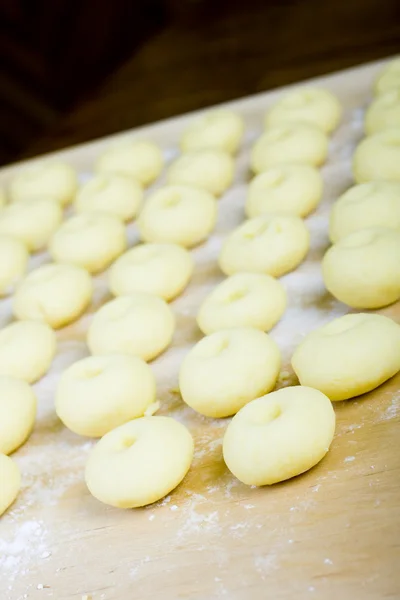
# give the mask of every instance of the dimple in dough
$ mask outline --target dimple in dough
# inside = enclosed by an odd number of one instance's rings
[[[344,315],[309,333],[295,351],[292,358],[292,366],[301,384],[313,387],[324,393],[333,401],[345,400],[373,390],[394,375],[400,370],[400,326],[390,319],[382,315],[365,313]]]
[[[8,509],[15,500],[19,492],[21,485],[21,476],[17,465],[11,458],[3,454],[0,454],[0,516]]]
[[[204,113],[191,121],[182,134],[180,143],[182,151],[185,152],[208,149],[213,149],[222,150],[231,154],[235,154],[238,149],[244,133],[244,122],[240,115],[231,110],[223,109]]]
[[[338,198],[331,209],[329,229],[330,238],[333,243],[355,231],[377,226],[400,230],[400,182],[374,181],[353,186]]]
[[[194,446],[192,436],[184,425],[169,417],[152,416],[135,419],[107,433],[97,444],[89,456],[85,473],[85,480],[92,495],[103,503],[120,508],[134,508],[148,505],[160,500],[178,486],[189,470],[193,457]]]
[[[96,172],[117,173],[130,176],[144,186],[148,186],[156,180],[162,171],[164,164],[164,160],[161,150],[157,144],[147,140],[125,140],[109,146],[100,156],[96,164]]]
[[[99,173],[83,185],[79,189],[75,199],[74,206],[77,213],[100,211],[117,217],[125,221],[130,221],[136,216],[143,200],[143,191],[142,186],[131,177],[125,176],[118,173]]]
[[[380,94],[385,93],[389,91],[396,90],[400,90],[400,57],[389,62],[382,71],[378,77],[375,83],[374,89],[376,94]]]
[[[56,412],[64,425],[77,434],[92,437],[100,437],[115,428],[135,418],[143,416],[150,405],[155,402],[156,394],[156,385],[155,378],[149,366],[141,358],[125,355],[112,355],[106,356],[87,357],[75,363],[63,372],[58,384],[55,397]]]
[[[380,131],[391,128],[400,128],[400,89],[398,90],[393,90],[379,96],[371,103],[365,114],[365,130],[367,135],[372,135]]]
[[[304,259],[308,251],[310,242],[310,235],[302,219],[296,216],[276,213],[270,213],[248,220],[232,232],[224,242],[218,259],[221,270],[228,275],[238,272],[250,272],[263,273],[278,277],[296,268]]]
[[[28,267],[29,254],[25,244],[19,239],[7,234],[0,234],[0,297],[8,295],[15,285],[24,275]]]
[[[93,274],[104,270],[119,256],[123,253],[127,246],[127,237],[125,227],[119,218],[111,214],[99,213],[89,213],[73,216],[63,224],[53,236],[49,245],[49,252],[55,262],[72,264],[83,268]]]
[[[279,211],[304,217],[313,211],[321,200],[323,189],[323,181],[320,172],[315,168],[308,165],[279,165],[257,175],[249,184],[245,208],[246,215],[251,218],[267,212]]]
[[[357,146],[353,158],[353,173],[356,183],[361,183],[374,180],[400,181],[400,127],[382,131],[366,138]]]
[[[245,406],[234,416],[225,433],[223,441],[223,454],[225,462],[232,473],[245,484],[258,486],[269,485],[289,479],[307,471],[321,461],[328,451],[334,435],[335,425],[335,414],[329,399],[318,390],[303,386],[291,386],[255,399]]]
[[[265,333],[253,328],[237,327],[216,332],[200,340],[185,357],[180,368],[179,377],[179,385],[182,398],[191,408],[208,417],[219,418],[234,415],[247,403],[272,390],[277,380],[281,363],[280,351],[275,342]]]
[[[170,345],[175,327],[175,320],[173,312],[166,302],[157,296],[142,292],[137,292],[129,296],[121,296],[105,304],[94,316],[88,331],[87,341],[91,354],[126,354],[138,356],[147,361],[151,360],[160,354]]]
[[[209,150],[203,150],[188,152],[177,158],[170,167],[167,174],[168,183],[176,185],[182,185],[191,186],[205,190],[215,196],[219,196],[223,194],[232,183],[234,174],[234,162],[232,158],[228,153],[221,150]]]
[[[77,190],[78,184],[76,171],[69,165],[61,162],[43,162],[20,170],[12,180],[10,184],[9,194],[12,201],[26,200],[27,199],[48,197],[62,206],[64,206],[72,201]]]
[[[324,89],[314,88],[302,88],[290,92],[285,95],[272,106],[268,111],[265,118],[265,123],[267,127],[272,125],[290,122],[305,122],[317,126],[326,133],[331,133],[338,125],[341,117],[342,111],[340,103],[336,96],[329,91]]]
[[[16,318],[23,320],[37,320],[46,322],[53,328],[60,328],[78,319],[91,302],[93,291],[92,279],[87,271],[74,265],[46,264],[29,273],[23,281],[18,286],[13,299],[13,311]]]
[[[6,375],[22,379],[29,383],[33,383],[42,377],[48,370],[54,357],[56,350],[56,335],[48,324],[38,321],[33,321],[25,320],[12,323],[0,330],[0,375]]]
[[[217,204],[215,198],[207,191],[182,185],[168,185],[161,188],[148,197],[140,214],[137,223],[141,239],[146,242],[174,243],[187,248],[193,247],[206,239],[215,226],[217,215]]]
[[[322,262],[323,278],[328,291],[339,300],[354,308],[363,309],[374,309],[389,305],[400,298],[400,232],[386,228],[375,227],[354,232],[341,239],[327,251]]]
[[[280,164],[305,164],[317,167],[321,165],[325,162],[328,151],[328,139],[325,133],[319,128],[313,125],[306,123],[283,123],[270,126],[261,136],[254,145],[251,154],[251,168],[256,173],[260,173],[270,168]]]
[[[197,322],[203,333],[210,334],[221,329],[233,327],[253,327],[262,331],[269,331],[279,321],[285,310],[287,302],[286,291],[280,282],[269,275],[257,273],[237,273],[227,278],[214,288],[201,304],[197,317]]]
[[[24,381],[12,377],[0,376],[0,453],[6,454],[10,454],[22,445],[29,437],[33,429],[35,421],[37,407],[37,403],[35,395],[31,387]]]
[[[168,301],[179,295],[186,287],[193,273],[194,264],[191,254],[184,248],[176,244],[148,243],[134,247],[118,258],[112,266],[109,273],[109,284],[111,292],[116,296],[127,295],[137,292],[146,292],[154,294]]]

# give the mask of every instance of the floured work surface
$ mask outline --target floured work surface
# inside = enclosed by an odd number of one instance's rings
[[[223,278],[215,262],[222,241],[229,231],[242,221],[251,143],[261,133],[264,110],[281,94],[280,90],[229,104],[246,118],[246,138],[237,160],[236,183],[219,202],[219,218],[215,233],[204,245],[194,250],[197,271],[185,294],[172,303],[178,322],[173,346],[151,365],[157,377],[160,412],[186,423],[196,440],[195,460],[188,475],[178,489],[158,504],[142,509],[120,511],[101,504],[90,495],[84,483],[84,465],[93,442],[65,429],[55,415],[53,403],[55,385],[63,368],[87,354],[84,339],[92,314],[58,332],[59,350],[49,374],[34,387],[40,400],[36,429],[26,445],[13,455],[22,471],[23,489],[16,503],[0,520],[0,599],[82,599],[87,594],[92,600],[201,599],[227,598],[234,600],[329,598],[398,598],[400,594],[399,553],[400,501],[400,409],[399,376],[357,400],[335,404],[338,428],[328,457],[305,475],[269,488],[249,488],[237,481],[223,464],[221,442],[228,421],[203,418],[184,405],[177,390],[178,369],[183,356],[201,336],[194,319],[200,303],[211,288]],[[311,248],[307,260],[297,270],[281,279],[288,291],[288,310],[271,334],[280,347],[284,358],[279,386],[297,383],[289,364],[293,349],[307,332],[349,310],[324,290],[319,262],[329,244],[327,233],[330,204],[351,184],[350,161],[356,142],[362,137],[363,108],[370,102],[371,85],[383,62],[313,81],[337,93],[345,109],[343,122],[332,138],[328,163],[323,169],[325,192],[320,208],[306,221],[311,233]],[[169,160],[177,154],[177,140],[190,115],[140,129],[139,135],[160,142]],[[104,140],[56,154],[78,168],[83,179],[88,178],[93,160],[110,141]],[[104,275],[96,278],[96,291],[91,313],[109,298]],[[1,326],[10,320],[10,300],[0,303]],[[400,320],[400,304],[378,312]],[[135,224],[129,226],[131,245],[137,238]],[[32,258],[32,267],[49,259],[43,255]],[[0,172],[4,183],[16,166]]]

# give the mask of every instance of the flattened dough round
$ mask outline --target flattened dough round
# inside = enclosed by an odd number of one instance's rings
[[[0,516],[8,509],[15,500],[19,492],[21,485],[21,476],[17,465],[11,458],[3,454],[0,454]]]
[[[219,196],[225,192],[228,187],[232,184],[234,173],[234,162],[232,158],[228,153],[221,150],[213,150],[209,149],[189,152],[177,158],[170,167],[167,174],[168,183],[176,185],[183,185],[203,189],[215,196]]]
[[[10,454],[18,448],[27,440],[33,429],[36,415],[37,403],[35,395],[31,387],[24,381],[12,377],[0,376],[0,453],[5,454]]]
[[[400,128],[400,89],[398,90],[393,90],[379,96],[371,103],[365,114],[365,130],[367,135],[372,135],[383,130],[393,128]]]
[[[244,127],[243,118],[233,111],[224,109],[205,112],[192,120],[183,133],[181,139],[181,146],[182,152],[187,152],[208,149],[215,149],[224,151],[230,154],[235,154],[243,137]]]
[[[361,183],[374,180],[400,181],[400,127],[396,128],[385,130],[363,139],[357,147],[353,157],[353,173],[356,183]]]
[[[10,183],[9,194],[12,201],[16,201],[37,198],[50,198],[63,206],[71,202],[77,190],[78,184],[76,171],[69,165],[61,162],[43,162],[30,167],[26,167],[17,173]]]
[[[26,272],[29,258],[29,254],[25,244],[19,239],[11,235],[4,234],[0,234],[0,297],[7,295],[12,290],[14,286],[23,276]]]
[[[400,90],[400,57],[389,62],[382,71],[378,77],[375,83],[375,93],[378,94],[386,93],[386,92],[394,90]]]
[[[143,140],[126,140],[112,145],[105,150],[96,163],[96,168],[97,172],[116,173],[133,177],[137,181],[144,186],[148,186],[156,180],[162,171],[164,164],[163,156],[160,148],[154,142]]]

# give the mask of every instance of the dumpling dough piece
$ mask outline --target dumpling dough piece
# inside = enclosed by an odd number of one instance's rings
[[[337,299],[354,308],[363,309],[373,309],[383,307],[393,303],[400,298],[400,232],[391,229],[375,227],[354,232],[341,239],[326,252],[322,262],[323,278],[328,291]]]
[[[367,135],[372,135],[383,130],[396,127],[400,128],[400,89],[398,90],[393,90],[379,96],[372,102],[366,112],[365,119],[365,130]]]
[[[25,244],[19,239],[7,234],[0,234],[0,297],[7,295],[12,290],[14,286],[24,275],[27,269],[29,254]]]
[[[61,162],[43,162],[20,170],[10,183],[9,194],[12,201],[16,201],[37,198],[49,198],[63,206],[71,202],[73,199],[78,187],[78,183],[76,171],[69,165]]]
[[[243,120],[240,115],[230,110],[224,109],[206,112],[192,120],[183,133],[181,139],[181,148],[183,152],[187,152],[208,149],[215,149],[224,151],[230,154],[235,154],[238,149],[244,133],[244,125]]]
[[[21,485],[21,476],[17,464],[9,457],[3,454],[0,454],[0,516],[8,509],[15,500],[19,492]]]
[[[316,88],[303,88],[294,90],[286,94],[271,107],[266,114],[265,123],[267,127],[273,125],[290,122],[304,122],[309,123],[318,127],[326,133],[330,133],[338,126],[341,116],[342,110],[339,100],[330,91]]]
[[[228,275],[238,272],[248,272],[263,273],[278,277],[296,268],[304,259],[308,251],[310,242],[310,235],[302,219],[296,216],[276,213],[269,213],[250,219],[236,229],[228,236],[223,245],[218,259],[221,270]]]
[[[256,273],[236,273],[223,281],[210,292],[201,305],[197,317],[197,322],[202,332],[206,334],[210,334],[216,331],[232,327],[253,327],[262,331],[269,331],[278,321],[285,311],[287,300],[285,289],[280,282],[268,275]]]
[[[305,217],[314,210],[321,200],[323,189],[323,180],[319,171],[315,168],[308,165],[280,165],[269,169],[256,176],[249,184],[245,209],[247,216],[251,218],[267,212],[283,212]]]
[[[115,428],[135,418],[143,416],[147,408],[155,402],[156,392],[156,385],[154,376],[150,368],[142,359],[133,356],[117,355],[87,357],[75,363],[63,372],[58,384],[55,399],[56,412],[64,425],[77,434],[92,437],[100,437]]]
[[[141,239],[147,242],[174,243],[189,248],[198,244],[207,238],[215,226],[217,215],[217,204],[215,198],[207,191],[182,185],[168,185],[161,188],[148,197],[140,214],[137,223]]]
[[[279,347],[266,333],[252,328],[239,327],[219,331],[203,338],[193,347],[183,360],[179,375],[179,385],[182,398],[191,408],[208,417],[219,418],[234,415],[247,403],[272,390],[278,378],[281,362]]]
[[[375,83],[375,93],[378,94],[386,93],[386,92],[394,90],[400,90],[400,57],[389,62],[382,71]]]
[[[0,208],[1,208],[6,205],[7,201],[7,197],[5,191],[1,186],[0,188]]]
[[[186,287],[193,273],[194,264],[191,254],[181,246],[174,244],[164,244],[148,243],[134,247],[118,258],[112,266],[109,273],[109,283],[111,292],[116,296],[127,295],[137,292],[145,292],[157,295],[168,302],[180,294]]]
[[[131,176],[143,186],[147,186],[154,182],[158,177],[163,169],[164,163],[163,156],[160,147],[151,141],[143,140],[125,140],[116,143],[108,147],[99,158],[96,165],[96,170],[100,172],[114,173]]]
[[[324,393],[333,401],[345,400],[373,390],[394,375],[400,370],[400,326],[390,319],[382,315],[365,313],[344,315],[309,333],[295,351],[292,358],[292,366],[301,384],[313,387]]]
[[[33,429],[36,415],[37,405],[36,397],[31,387],[24,381],[12,377],[0,376],[0,453],[6,454],[10,454],[18,448],[27,440]]]
[[[251,164],[252,170],[256,173],[260,173],[280,164],[304,164],[317,167],[321,165],[325,162],[328,151],[328,139],[325,133],[319,128],[313,125],[305,123],[284,123],[275,125],[269,127],[254,144],[251,154]]]
[[[91,302],[93,291],[92,279],[87,271],[79,267],[71,265],[46,264],[34,270],[21,282],[16,291],[13,300],[13,311],[16,318],[23,320],[37,320],[46,322],[53,328],[63,327],[79,318]]]
[[[234,173],[234,162],[232,158],[228,153],[221,150],[209,150],[211,149],[189,152],[177,158],[170,167],[167,174],[168,183],[178,185],[191,186],[205,190],[215,196],[219,196],[225,192],[228,187],[232,184]]]
[[[75,198],[74,207],[77,213],[100,211],[117,217],[125,221],[129,221],[136,216],[143,199],[143,190],[140,184],[130,177],[119,174],[106,172],[97,174],[80,188]]]
[[[234,416],[225,433],[223,441],[223,457],[230,471],[244,484],[258,486],[269,485],[289,479],[307,471],[320,462],[328,451],[334,435],[335,425],[335,414],[330,400],[318,390],[302,386],[292,386],[271,393],[256,399],[245,406]]]
[[[87,341],[91,354],[125,354],[138,356],[147,362],[160,354],[170,345],[175,327],[175,320],[173,312],[166,302],[157,296],[142,292],[137,292],[129,296],[122,296],[107,303],[95,314],[88,331]]]
[[[17,378],[33,383],[42,377],[48,370],[54,357],[56,350],[56,335],[49,325],[42,322],[25,320],[12,323],[0,330],[0,374]]]
[[[400,183],[383,181],[373,181],[354,186],[341,195],[333,205],[330,216],[330,238],[333,243],[355,231],[377,226],[400,230]]]
[[[0,234],[7,234],[13,236],[21,241],[25,244],[29,251],[35,252],[44,248],[53,234],[61,224],[63,216],[61,206],[53,200],[46,198],[36,198],[9,204],[0,211]]]
[[[353,173],[356,183],[361,183],[373,180],[400,181],[400,127],[382,131],[366,138],[357,146],[353,158]]]
[[[185,426],[169,417],[152,416],[135,419],[107,433],[96,445],[90,455],[86,466],[85,479],[89,490],[94,497],[106,504],[120,508],[133,508],[145,506],[161,499],[175,489],[184,478],[190,467],[193,457],[194,447],[193,438]]]
[[[123,253],[127,246],[127,237],[125,227],[119,218],[110,214],[98,213],[87,213],[73,216],[61,226],[51,239],[49,246],[49,252],[55,262],[72,264],[83,268],[93,274],[104,270],[119,256]]]

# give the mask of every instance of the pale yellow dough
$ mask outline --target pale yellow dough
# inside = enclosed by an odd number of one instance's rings
[[[12,376],[26,381],[31,384],[41,378],[48,370],[54,357],[56,350],[56,335],[49,325],[42,322],[25,320],[12,323],[0,330],[0,375]]]
[[[357,146],[353,158],[353,173],[356,183],[361,183],[373,180],[384,180],[400,182],[400,127],[382,131],[366,138]]]
[[[230,416],[237,413],[245,404],[272,390],[278,378],[281,362],[280,351],[275,342],[265,333],[254,328],[238,327],[216,332],[200,340],[185,357],[180,368],[179,385],[182,398],[191,408],[208,417],[218,418]]]
[[[333,205],[330,216],[330,238],[333,243],[353,232],[371,227],[385,227],[400,230],[400,183],[383,181],[373,181],[354,186],[341,195]]]
[[[161,188],[148,197],[140,214],[137,223],[141,239],[146,242],[174,243],[189,248],[199,244],[207,238],[215,226],[217,215],[217,204],[215,198],[207,191],[183,185],[168,185]]]
[[[285,311],[287,300],[285,289],[280,282],[268,275],[257,273],[236,273],[223,281],[210,292],[201,305],[197,317],[197,322],[203,333],[210,334],[221,329],[233,327],[252,327],[268,332],[278,321]]]
[[[192,186],[198,188],[203,189],[215,196],[219,196],[225,192],[232,183],[234,174],[234,162],[232,158],[228,153],[221,150],[212,149],[189,152],[177,158],[170,167],[167,174],[168,183],[178,185]]]
[[[164,164],[163,156],[160,148],[154,142],[143,140],[124,140],[116,143],[108,147],[99,158],[96,164],[96,168],[97,172],[116,173],[133,177],[137,181],[144,186],[148,186],[156,180],[162,171]]]
[[[35,421],[37,407],[37,403],[35,395],[31,387],[24,381],[12,377],[0,376],[0,453],[5,454],[10,454],[22,445],[28,438],[32,431]]]
[[[156,398],[156,385],[155,378],[149,366],[139,357],[124,355],[111,355],[105,356],[87,357],[75,363],[63,372],[58,384],[55,397],[55,405],[57,414],[66,427],[80,435],[95,437],[100,437],[115,428],[135,418],[143,416],[150,405],[154,403]]]
[[[54,328],[58,328],[66,325],[79,318],[91,302],[93,291],[92,279],[87,271],[79,267],[72,265],[46,264],[32,271],[18,286],[13,299],[13,311],[16,318],[23,320],[35,320],[44,321]]]
[[[19,492],[21,485],[21,476],[17,465],[11,458],[3,454],[0,454],[0,516],[8,509],[15,500]]]
[[[319,171],[315,168],[308,165],[280,165],[269,169],[256,176],[249,184],[245,208],[246,214],[249,218],[265,213],[277,211],[305,217],[314,210],[321,200],[323,189],[323,180]]]
[[[184,478],[190,467],[193,457],[194,446],[192,436],[184,425],[168,417],[153,416],[139,418],[129,422],[106,434],[97,444],[90,454],[86,467],[85,480],[92,495],[103,503],[120,508],[135,508],[154,503],[170,493]]]
[[[206,112],[193,119],[184,131],[182,135],[180,145],[183,152],[187,152],[208,149],[213,149],[222,150],[231,154],[235,154],[238,149],[244,133],[244,122],[240,115],[231,110],[223,109]]]
[[[319,390],[325,394],[333,401],[345,400],[373,390],[394,375],[400,370],[400,326],[390,319],[382,315],[367,313],[345,315],[334,320],[310,333],[296,349],[292,358],[292,366],[301,384],[310,386]]]
[[[396,127],[400,128],[400,89],[398,90],[393,90],[379,96],[374,100],[366,111],[365,120],[365,130],[367,135],[371,135],[380,131]]]
[[[5,191],[1,186],[0,188],[0,208],[4,207],[6,205],[7,201],[7,197]]]
[[[100,211],[117,217],[125,221],[130,221],[136,216],[143,200],[143,191],[142,186],[131,177],[126,176],[119,174],[106,172],[97,174],[80,188],[75,198],[74,207],[77,213],[95,212]]]
[[[76,171],[69,164],[54,162],[45,162],[32,166],[20,170],[10,183],[9,194],[12,201],[16,201],[44,197],[49,198],[63,206],[71,202],[73,199],[78,187],[78,183]]]
[[[310,235],[302,219],[296,216],[276,213],[268,213],[247,221],[234,230],[224,242],[218,259],[221,270],[228,275],[238,272],[254,272],[263,273],[278,277],[296,268],[304,259],[308,251],[310,242]]]
[[[181,246],[174,244],[162,244],[150,243],[148,244],[141,244],[129,250],[114,262],[109,273],[109,284],[111,292],[116,296],[127,295],[137,292],[146,292],[154,294],[168,301],[179,295],[186,287],[193,273],[194,264],[191,254]]]
[[[137,292],[129,296],[122,296],[111,301],[104,305],[94,316],[88,331],[87,341],[91,354],[126,354],[138,356],[147,361],[152,360],[167,348],[171,342],[175,327],[175,320],[173,312],[166,302],[157,296],[142,292]]]
[[[22,278],[26,271],[28,266],[29,254],[25,244],[19,239],[11,235],[4,234],[0,234],[0,297],[7,295],[13,290],[15,284]]]
[[[375,227],[354,232],[341,239],[327,251],[322,262],[322,267],[324,282],[329,292],[340,301],[354,308],[363,309],[374,309],[386,306],[400,299],[400,232],[391,229]]]
[[[400,57],[389,62],[382,71],[378,77],[375,83],[375,93],[379,95],[386,92],[394,90],[400,90]]]

